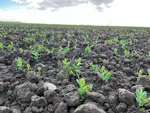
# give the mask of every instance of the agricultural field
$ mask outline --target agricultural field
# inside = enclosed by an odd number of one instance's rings
[[[91,26],[48,25],[43,25],[16,23],[1,23],[0,24],[0,113],[149,113],[150,111],[150,36],[150,28],[127,27]]]

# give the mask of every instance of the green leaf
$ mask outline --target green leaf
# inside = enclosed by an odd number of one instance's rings
[[[86,86],[85,85],[85,78],[81,78],[80,81],[80,87]]]
[[[143,92],[142,97],[145,98],[147,97],[147,92]]]
[[[100,70],[101,73],[104,72],[105,68],[105,66],[102,66]]]

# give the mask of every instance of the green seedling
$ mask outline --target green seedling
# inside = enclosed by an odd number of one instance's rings
[[[19,48],[20,55],[21,54],[23,53],[23,49],[21,48]]]
[[[105,45],[112,45],[113,44],[113,40],[105,40]]]
[[[18,69],[21,70],[23,69],[23,62],[22,58],[17,58],[16,61]]]
[[[85,53],[90,53],[91,51],[91,50],[90,46],[87,46],[84,50]]]
[[[70,48],[69,47],[65,47],[63,51],[64,53],[64,55],[66,55],[70,52]]]
[[[148,76],[149,79],[150,77],[150,69],[147,70]]]
[[[124,55],[125,57],[129,57],[130,55],[130,51],[127,49],[124,50]]]
[[[73,72],[71,66],[71,62],[67,60],[69,59],[66,58],[62,61],[65,67],[65,72],[66,70],[67,75],[73,74]]]
[[[114,50],[114,54],[117,55],[118,53],[118,49],[116,47]]]
[[[116,45],[119,41],[118,38],[114,38],[113,41]]]
[[[13,42],[11,42],[7,47],[8,50],[11,51],[15,50]]]
[[[36,74],[39,76],[41,75],[41,70],[42,68],[40,66],[38,67],[37,68]]]
[[[75,71],[74,75],[80,72],[81,59],[80,57],[79,59],[77,59],[75,60],[75,64],[73,64],[73,71]]]
[[[150,51],[149,51],[147,56],[150,57]]]
[[[143,106],[149,101],[145,98],[147,98],[147,92],[145,90],[144,92],[142,88],[139,89],[137,89],[136,92],[136,98],[137,106],[141,108],[141,110],[143,110]]]
[[[120,40],[120,44],[124,50],[126,47],[126,40]]]
[[[138,72],[138,77],[141,77],[143,73],[143,70],[141,68]]]
[[[0,49],[3,49],[4,48],[3,43],[0,42]]]
[[[72,64],[71,65],[71,61],[70,61],[66,58],[61,62],[63,62],[65,69],[65,70],[68,76],[69,75],[73,75],[78,77],[78,73],[80,72],[81,58],[77,59],[74,60],[76,61]]]
[[[98,70],[99,72],[99,66],[97,65],[92,64],[94,63],[90,63],[91,68],[92,70],[97,72]]]
[[[92,90],[93,84],[86,85],[85,78],[80,78],[76,80],[79,86],[78,90],[79,96],[80,94],[81,99],[84,99],[84,97],[88,92]]]
[[[38,61],[39,57],[39,53],[38,52],[34,52],[32,53],[33,55],[33,59],[36,61]]]
[[[99,77],[106,81],[107,81],[111,78],[111,74],[107,69],[106,71],[105,66],[103,66],[100,68],[100,72]]]
[[[28,72],[32,69],[31,68],[30,64],[28,64],[27,63],[26,68]]]
[[[63,50],[64,49],[60,46],[58,50],[58,52],[62,52]]]

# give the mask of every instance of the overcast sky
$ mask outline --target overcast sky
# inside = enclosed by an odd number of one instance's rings
[[[33,23],[39,23],[58,24],[78,24],[99,25],[108,25],[139,26],[150,26],[150,0],[0,0],[0,20],[7,21],[17,21]]]

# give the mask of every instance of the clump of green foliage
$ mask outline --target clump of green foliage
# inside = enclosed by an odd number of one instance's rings
[[[127,49],[124,50],[124,55],[125,57],[129,57],[130,55],[130,51]]]
[[[93,84],[86,85],[85,78],[80,78],[76,80],[79,86],[78,90],[79,96],[80,94],[81,99],[84,99],[85,95],[90,91],[92,90]]]
[[[150,77],[150,69],[147,70],[148,76],[149,79]]]
[[[22,58],[17,58],[16,61],[18,69],[21,70],[23,69],[23,62]]]
[[[87,46],[84,50],[85,53],[90,53],[91,51],[91,47],[89,46]]]
[[[141,77],[143,73],[143,69],[140,69],[138,72],[138,77]]]
[[[71,65],[71,61],[70,61],[66,58],[62,61],[65,67],[65,72],[66,70],[67,75],[69,75],[73,73],[72,70]]]
[[[19,48],[19,53],[22,54],[23,53],[23,49],[21,48]]]
[[[39,53],[38,52],[34,52],[33,50],[32,55],[33,53],[33,59],[36,61],[38,61],[39,57]]]
[[[112,45],[113,44],[113,40],[109,39],[111,40],[105,40],[105,45]]]
[[[115,48],[114,50],[114,54],[117,55],[118,53],[118,48]]]
[[[39,66],[40,67],[37,67],[36,73],[39,77],[41,74],[41,69],[43,69]]]
[[[13,42],[11,42],[7,47],[8,50],[11,51],[15,50]]]
[[[0,49],[3,49],[4,48],[3,43],[0,42]]]
[[[106,68],[105,70],[105,66],[103,66],[100,68],[100,72],[99,77],[106,81],[107,81],[111,78],[111,74]]]
[[[63,51],[64,55],[66,55],[70,52],[70,48],[68,46],[66,47],[65,47]]]
[[[70,62],[66,57],[62,62],[63,62],[65,69],[65,70],[67,74],[68,75],[72,75],[76,76],[77,75],[78,77],[79,70],[80,72],[81,58],[75,59],[75,62],[71,64],[71,60]]]
[[[97,65],[92,64],[94,63],[90,63],[91,69],[94,71],[98,72],[99,70],[99,66]]]
[[[140,107],[140,110],[144,110],[143,106],[149,101],[145,98],[147,98],[147,92],[145,90],[144,92],[142,88],[139,89],[137,89],[136,92],[136,98],[137,106]]]

